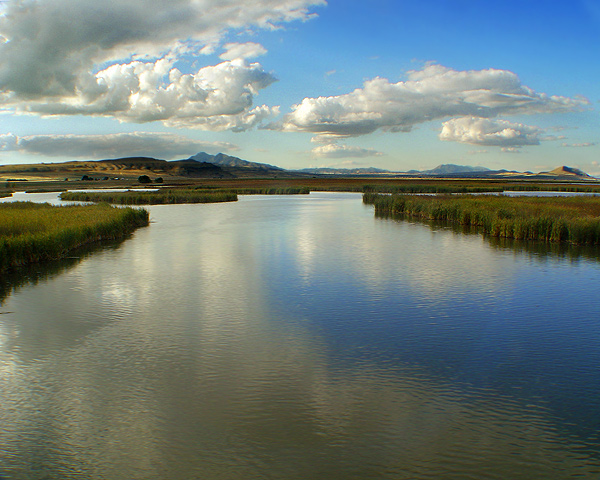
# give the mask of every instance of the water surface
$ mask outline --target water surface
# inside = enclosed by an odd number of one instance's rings
[[[600,474],[600,383],[597,379],[600,362],[600,263],[593,253],[572,256],[496,242],[444,228],[377,218],[356,194],[313,193],[307,196],[242,196],[237,203],[151,206],[151,223],[124,242],[103,247],[59,267],[13,280],[14,290],[3,288],[0,320],[0,476],[10,479],[311,479],[421,478],[464,479],[598,478]]]

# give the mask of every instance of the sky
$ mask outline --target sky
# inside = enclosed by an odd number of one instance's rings
[[[187,158],[201,151],[213,154],[220,152],[289,169],[316,167],[358,168],[371,166],[394,171],[421,170],[448,163],[522,171],[546,171],[565,164],[600,177],[600,0],[505,0],[501,2],[478,0],[252,0],[3,0],[0,4],[0,164],[39,163],[145,156],[170,160]]]

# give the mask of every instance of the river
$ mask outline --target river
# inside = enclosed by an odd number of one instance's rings
[[[346,479],[597,479],[600,475],[600,253],[493,241],[445,227],[375,217],[372,207],[363,205],[359,194],[313,193],[293,196],[242,196],[236,203],[150,206],[151,223],[123,242],[108,244],[57,263],[36,266],[2,280],[0,296],[0,478],[12,480],[81,479],[99,480]]]

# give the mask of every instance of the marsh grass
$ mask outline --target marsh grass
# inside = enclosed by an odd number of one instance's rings
[[[557,192],[600,193],[600,185],[584,185],[562,184],[558,185],[540,184],[494,184],[490,183],[482,185],[457,184],[447,183],[440,181],[431,183],[373,184],[368,184],[363,186],[363,193],[378,193],[415,194],[419,193],[442,194],[481,193],[498,193],[506,191],[529,191],[533,192],[546,191]]]
[[[167,204],[200,203],[212,203],[237,201],[237,196],[236,192],[188,189],[166,189],[153,192],[149,192],[145,191],[105,192],[96,191],[92,192],[63,192],[60,196],[61,200],[68,201],[97,202],[95,203],[104,202],[123,205],[144,205]]]
[[[374,205],[376,214],[403,215],[425,219],[445,221],[457,224],[479,227],[482,233],[495,237],[552,242],[566,242],[578,245],[600,245],[600,197],[511,197],[488,195],[477,196],[463,195],[420,196],[416,195],[386,195],[367,193],[362,196],[364,203]]]
[[[146,210],[140,209],[111,207],[107,204],[80,206],[55,206],[25,202],[0,203],[0,271],[27,264],[64,257],[71,251],[81,246],[102,240],[122,238],[137,228],[148,224],[149,216]]]
[[[466,193],[483,193],[502,192],[504,187],[487,185],[481,186],[444,184],[440,182],[437,184],[412,184],[412,183],[393,185],[363,185],[363,193],[379,193],[408,194],[424,193],[437,194]]]

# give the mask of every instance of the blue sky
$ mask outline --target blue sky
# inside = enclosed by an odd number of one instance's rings
[[[0,131],[0,163],[37,163],[142,155],[168,159],[186,158],[200,151],[223,152],[249,160],[293,168],[314,166],[355,167],[374,166],[392,170],[427,169],[446,162],[536,172],[567,164],[600,176],[599,102],[600,98],[600,3],[596,0],[553,1],[529,0],[494,2],[471,0],[409,2],[385,0],[257,0],[251,3],[240,0],[106,0],[99,9],[96,0],[7,0],[0,7]]]

